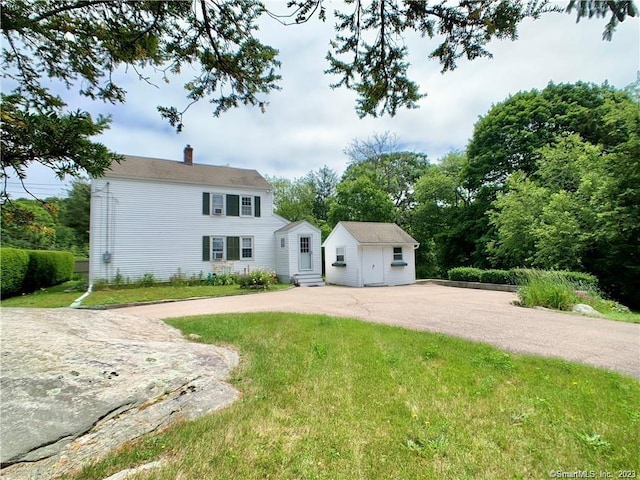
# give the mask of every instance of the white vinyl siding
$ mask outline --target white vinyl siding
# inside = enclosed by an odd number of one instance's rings
[[[108,176],[92,181],[91,217],[90,280],[112,280],[119,271],[121,276],[133,280],[141,278],[145,273],[151,273],[159,280],[167,280],[179,270],[186,276],[211,273],[214,261],[203,261],[203,236],[216,237],[249,237],[253,238],[251,260],[241,259],[233,261],[230,266],[236,272],[259,268],[275,269],[275,237],[273,232],[287,224],[286,220],[272,214],[272,194],[266,191],[224,187],[224,193],[214,186],[202,186],[164,181],[121,179]],[[261,216],[242,217],[226,215],[226,200],[233,195],[254,198],[253,206],[257,207],[256,198],[260,198]],[[203,215],[203,192],[212,192],[225,195],[225,216]],[[111,253],[110,263],[103,262],[102,257],[105,252]],[[208,205],[214,206],[209,198]]]
[[[325,259],[325,276],[326,282],[330,284],[354,286],[360,287],[362,285],[360,261],[360,255],[357,243],[346,229],[342,225],[338,224],[325,241],[324,244],[326,254]],[[344,256],[346,266],[332,266],[335,261],[338,247],[344,247]]]

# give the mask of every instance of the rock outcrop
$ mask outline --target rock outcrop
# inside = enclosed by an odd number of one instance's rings
[[[1,316],[1,341],[2,368],[0,382],[2,390],[0,444],[1,475],[3,479],[32,478],[48,478],[77,469],[90,459],[95,460],[125,442],[183,419],[189,420],[224,407],[238,398],[239,393],[224,381],[239,360],[236,352],[227,348],[187,341],[180,332],[160,321],[120,314],[116,311],[97,311],[66,309],[3,309]]]

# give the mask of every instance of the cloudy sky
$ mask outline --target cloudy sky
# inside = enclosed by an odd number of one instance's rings
[[[331,18],[324,24],[318,21],[299,26],[286,27],[266,18],[259,33],[262,41],[278,49],[281,62],[282,89],[264,98],[270,103],[265,114],[255,107],[242,107],[213,118],[211,106],[205,102],[191,106],[184,120],[185,130],[178,135],[157,113],[156,105],[186,106],[182,80],[175,80],[167,86],[158,80],[159,89],[138,81],[133,72],[120,72],[121,83],[128,92],[127,103],[115,106],[89,102],[80,98],[70,100],[69,106],[112,115],[112,129],[96,139],[117,153],[175,160],[181,160],[184,146],[190,143],[194,148],[194,162],[255,169],[263,174],[294,179],[326,165],[342,174],[348,161],[342,150],[355,138],[363,140],[378,132],[389,131],[396,134],[403,149],[426,153],[433,163],[452,149],[464,149],[479,117],[486,114],[491,106],[520,91],[543,88],[551,81],[558,83],[584,81],[609,84],[621,88],[635,81],[640,67],[640,21],[636,18],[628,19],[619,26],[611,42],[601,41],[604,19],[583,20],[576,25],[574,14],[550,14],[537,21],[526,21],[519,27],[519,39],[515,41],[494,41],[488,47],[495,57],[472,61],[460,60],[455,71],[441,74],[439,63],[425,59],[436,43],[427,39],[409,39],[410,78],[418,83],[426,97],[419,102],[420,109],[400,111],[395,117],[359,119],[355,112],[355,94],[345,89],[332,90],[329,85],[337,79],[322,73],[328,66],[325,57],[333,31]],[[29,169],[27,184],[32,192],[41,197],[64,194],[68,184],[60,181],[42,167]],[[14,179],[10,179],[9,190],[13,196],[25,196]],[[274,12],[286,10],[284,2],[267,2]],[[328,1],[326,11],[332,11],[338,2]]]

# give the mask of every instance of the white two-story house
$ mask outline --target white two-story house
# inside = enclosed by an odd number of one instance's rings
[[[167,281],[177,275],[188,277],[221,272],[244,273],[259,269],[277,270],[276,252],[284,247],[281,239],[276,246],[276,232],[286,227],[291,222],[273,213],[273,187],[255,170],[193,163],[193,149],[187,144],[182,162],[125,155],[123,162],[113,164],[103,177],[92,180],[90,242],[90,282],[101,280],[112,283],[117,279],[134,281],[150,273],[157,281]],[[321,266],[320,248],[314,253],[317,257],[308,262],[309,244],[320,244],[320,231],[309,224],[293,245],[286,244],[287,253],[296,257],[303,255],[304,259],[288,263],[301,267],[294,271],[287,270],[280,280],[295,279],[298,275],[314,277],[320,282]]]

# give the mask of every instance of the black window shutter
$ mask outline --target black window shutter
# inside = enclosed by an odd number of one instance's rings
[[[261,215],[261,197],[259,196],[255,196],[254,199],[254,216],[256,217],[260,217]]]
[[[226,237],[227,247],[227,260],[240,260],[240,237]]]
[[[210,237],[208,236],[203,236],[202,239],[202,253],[203,261],[210,261]]]
[[[205,215],[210,215],[210,204],[211,206],[210,198],[210,194],[207,192],[203,192],[202,201],[202,214]]]
[[[235,195],[228,194],[226,197],[226,216],[239,216],[239,195]]]

